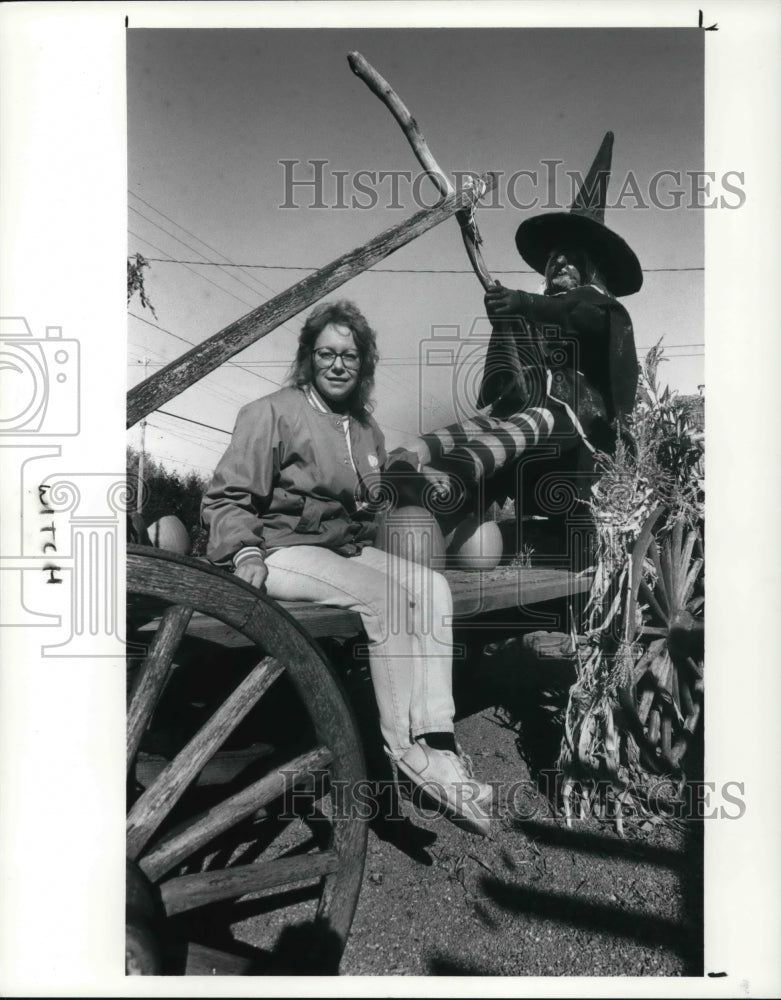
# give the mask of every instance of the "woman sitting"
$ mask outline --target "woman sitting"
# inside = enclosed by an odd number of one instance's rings
[[[309,601],[359,612],[368,638],[370,669],[386,751],[395,768],[436,798],[451,818],[483,836],[490,834],[491,787],[474,779],[469,761],[455,742],[452,685],[452,599],[446,578],[428,568],[375,547],[377,526],[369,495],[386,460],[383,434],[370,414],[370,398],[378,356],[374,332],[354,304],[346,301],[318,306],[307,319],[300,334],[290,385],[241,408],[229,447],[219,463],[202,505],[202,518],[209,531],[208,559],[279,600]]]

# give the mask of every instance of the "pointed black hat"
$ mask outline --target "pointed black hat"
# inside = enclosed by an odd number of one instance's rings
[[[616,296],[629,295],[639,290],[643,282],[643,276],[639,261],[629,246],[621,237],[603,224],[612,162],[613,132],[607,132],[586,178],[569,212],[554,212],[535,216],[524,221],[517,230],[515,240],[520,255],[537,272],[544,274],[549,254],[556,249],[583,250],[594,260],[609,291]]]

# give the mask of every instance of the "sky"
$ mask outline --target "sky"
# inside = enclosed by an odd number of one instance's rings
[[[632,315],[639,357],[661,338],[668,358],[661,373],[673,390],[694,394],[703,383],[704,210],[691,207],[689,191],[676,209],[651,204],[651,179],[665,170],[679,173],[659,181],[657,203],[675,205],[674,189],[687,189],[689,172],[703,170],[704,34],[696,29],[381,29],[129,30],[127,37],[128,152],[128,251],[152,259],[145,283],[156,317],[134,296],[128,322],[128,380],[130,386],[309,273],[436,200],[434,192],[390,112],[348,68],[346,53],[358,49],[391,84],[417,120],[443,170],[499,173],[497,191],[477,213],[487,268],[507,286],[537,292],[541,283],[514,251],[514,232],[521,221],[554,201],[566,210],[572,203],[568,170],[586,172],[607,129],[616,133],[610,198],[622,205],[608,209],[605,221],[631,244],[646,271],[642,291],[623,300]],[[444,424],[473,399],[486,329],[481,286],[469,267],[455,219],[447,221],[329,296],[356,300],[378,334],[381,358],[376,385],[376,416],[391,447],[404,435]],[[208,475],[224,449],[239,405],[272,391],[285,379],[298,331],[309,308],[150,416],[146,430],[146,450],[174,469]],[[459,371],[422,365],[432,334],[461,344]],[[322,206],[318,207],[313,187],[290,183],[315,176],[311,160],[322,160]],[[202,266],[193,261],[271,265],[261,268]],[[735,199],[718,180],[709,193]],[[389,177],[380,171],[398,172],[397,194]],[[140,431],[136,427],[128,441],[138,447]]]

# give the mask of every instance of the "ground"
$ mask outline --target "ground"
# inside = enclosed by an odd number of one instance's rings
[[[594,818],[577,821],[569,831],[551,812],[543,796],[537,793],[516,747],[515,733],[499,722],[489,707],[457,723],[457,738],[472,755],[478,777],[518,787],[514,805],[497,824],[492,842],[464,832],[443,818],[427,818],[409,802],[403,807],[418,833],[405,851],[370,832],[364,884],[340,972],[344,975],[625,976],[671,976],[702,975],[702,868],[696,828],[677,829],[661,824],[629,824],[625,839],[618,838],[611,823]]]

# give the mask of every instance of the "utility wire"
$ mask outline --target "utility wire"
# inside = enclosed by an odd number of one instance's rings
[[[194,437],[180,432],[164,426],[156,422],[148,421],[148,425],[160,433],[160,436],[169,435],[186,442],[192,445],[196,445],[218,456],[223,454],[224,449],[220,448],[215,448],[202,441],[198,440]]]
[[[390,361],[381,361],[375,373],[376,378],[385,376],[401,388],[409,388],[408,382],[398,375],[393,374],[390,369],[397,367],[417,367],[422,364],[418,358],[407,361],[396,360]],[[258,361],[246,363],[249,367],[286,367],[290,363],[281,361]],[[665,354],[666,358],[670,360],[687,357],[704,356],[705,351],[698,351],[684,354]],[[161,368],[170,362],[149,362],[149,368]],[[652,347],[637,347],[638,351],[648,352]],[[448,366],[455,367],[459,363],[457,358]],[[683,347],[687,345],[672,345],[668,350],[674,347]],[[135,367],[129,363],[127,367]],[[437,367],[445,367],[438,363]]]
[[[211,266],[226,267],[239,267],[243,265],[236,265],[221,251],[214,247],[144,199],[139,195],[127,189],[129,193],[148,207],[223,259],[224,265],[211,261],[194,263],[207,263]],[[228,275],[255,294],[259,294],[256,286],[260,286],[276,296],[279,292],[260,279],[250,276],[255,287],[233,276]],[[183,241],[154,221],[149,219],[132,206],[128,206],[136,213],[184,246],[204,256],[202,252]],[[295,333],[287,324],[283,323],[281,327]]]
[[[131,316],[189,345],[194,347],[199,345],[177,334],[150,321],[141,315],[132,312],[128,312]],[[230,361],[226,363],[233,367],[237,368],[273,384],[277,387],[282,387],[280,383],[258,372],[253,371],[250,367]],[[252,364],[262,364],[260,363],[249,363]]]
[[[190,272],[236,300],[251,309],[255,306],[249,302],[202,274],[195,271],[185,263],[184,265]],[[166,252],[160,248],[148,239],[128,229],[128,233],[136,239],[147,244],[159,252],[164,253]]]
[[[291,270],[316,271],[321,268],[310,265],[272,265],[268,264],[232,263],[221,264],[216,262],[181,260],[169,258],[154,258],[146,257],[146,261],[170,263],[185,265],[196,265],[271,270]],[[448,274],[465,275],[475,273],[470,269],[435,269],[413,268],[392,268],[372,267],[365,273],[429,274]],[[668,267],[642,268],[644,273],[700,272],[705,270],[704,266],[692,267]],[[538,274],[535,270],[516,268],[508,270],[493,269],[491,273],[500,274]]]
[[[220,432],[229,436],[232,436],[232,432],[218,427],[189,418],[160,409],[154,412],[179,419],[199,426]]]
[[[221,251],[207,243],[207,242],[154,206],[136,193],[128,189],[128,191],[131,195],[164,218],[196,240],[204,245],[208,249],[222,257],[226,266],[237,267],[241,267],[244,265],[236,265]],[[274,289],[257,279],[253,278],[253,280],[275,294],[278,294]],[[183,243],[184,246],[188,245]],[[195,249],[191,247],[189,249]],[[180,240],[179,242],[184,242]]]
[[[134,212],[141,218],[157,228],[181,245],[188,249],[205,256],[201,251],[181,239],[157,222],[145,215],[132,205],[129,205],[130,210]],[[226,276],[240,284],[254,294],[258,294],[258,285],[271,292],[275,295],[277,294],[276,290],[258,279],[253,278],[255,284],[251,285],[237,276],[230,274],[226,271]],[[226,257],[224,263],[207,260],[187,262],[180,262],[190,264],[198,264],[210,266],[215,266],[223,270],[229,266],[238,266],[232,264]],[[180,228],[189,233],[189,231],[180,226],[157,209],[150,205],[155,212],[159,212],[164,217]],[[197,240],[217,253],[224,257],[220,252],[212,248],[198,237],[190,233]],[[143,204],[149,204],[147,201]],[[166,252],[161,250],[160,252]]]

